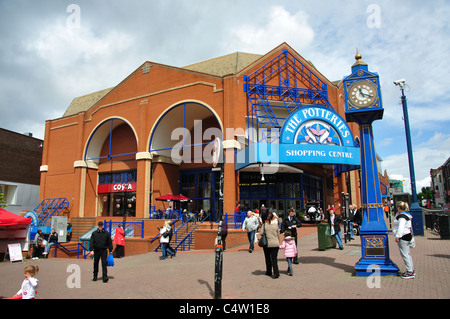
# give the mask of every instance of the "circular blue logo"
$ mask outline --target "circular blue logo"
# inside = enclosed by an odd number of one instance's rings
[[[31,222],[32,226],[38,226],[38,218],[35,212],[31,211],[29,211],[25,213],[23,217],[27,218],[31,218]]]

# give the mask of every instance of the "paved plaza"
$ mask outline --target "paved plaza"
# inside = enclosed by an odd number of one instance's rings
[[[417,278],[407,280],[392,276],[375,278],[355,277],[354,266],[361,256],[359,238],[346,244],[344,250],[330,249],[319,252],[316,227],[306,225],[300,229],[299,248],[299,264],[294,266],[294,273],[292,277],[287,275],[287,264],[281,249],[278,256],[281,278],[273,279],[265,275],[264,255],[261,248],[257,248],[253,253],[249,253],[246,245],[230,249],[224,252],[222,290],[222,299],[331,299],[385,299],[408,298],[450,299],[450,240],[442,240],[438,234],[429,230],[425,230],[425,236],[416,237],[416,248],[411,249]],[[36,277],[41,281],[37,299],[214,299],[214,289],[215,252],[211,250],[180,252],[173,259],[159,260],[161,254],[152,252],[144,254],[115,259],[115,267],[109,267],[109,283],[91,282],[93,265],[91,259],[54,259],[26,260],[14,263],[7,261],[0,263],[1,282],[0,287],[0,297],[5,298],[14,295],[20,287],[23,277],[23,270],[26,265],[31,264],[40,266],[40,272]],[[401,273],[405,270],[397,245],[389,233],[390,257],[399,266]]]

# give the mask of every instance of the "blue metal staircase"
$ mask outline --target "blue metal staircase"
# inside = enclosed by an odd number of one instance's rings
[[[247,94],[247,116],[253,128],[257,130],[257,134],[256,138],[249,137],[257,142],[274,143],[278,143],[280,135],[281,128],[289,115],[303,106],[303,104],[312,105],[318,105],[333,109],[328,100],[328,96],[327,85],[303,63],[285,48],[282,53],[267,63],[250,75],[244,75],[244,90]]]
[[[57,216],[66,209],[70,208],[69,207],[69,201],[65,198],[48,198],[43,200],[32,210],[36,215],[38,219],[38,226],[51,226],[51,217]]]

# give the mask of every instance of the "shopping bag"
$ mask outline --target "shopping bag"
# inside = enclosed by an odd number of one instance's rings
[[[114,266],[114,261],[113,254],[109,254],[108,258],[107,259],[107,266]]]

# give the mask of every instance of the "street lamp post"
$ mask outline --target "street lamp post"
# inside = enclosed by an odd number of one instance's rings
[[[401,97],[403,110],[403,114],[405,125],[405,129],[407,146],[409,165],[410,177],[411,183],[412,201],[410,209],[410,212],[413,217],[413,230],[415,235],[424,236],[423,221],[423,217],[422,210],[419,204],[418,205],[415,175],[414,164],[410,131],[409,119],[407,106],[407,102],[406,97],[404,91],[406,83],[406,79],[402,79],[394,82],[395,85],[400,87],[402,95]]]

